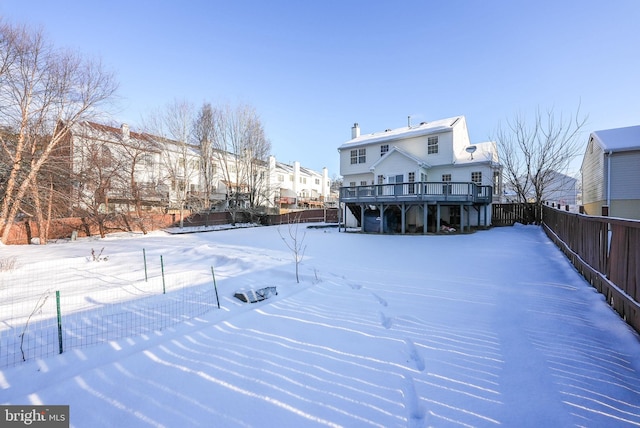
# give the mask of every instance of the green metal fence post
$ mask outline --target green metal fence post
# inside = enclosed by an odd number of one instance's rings
[[[163,259],[162,255],[160,256],[161,266],[162,279],[163,287],[163,294],[166,294],[165,279],[164,270]]]
[[[58,336],[59,344],[59,353],[62,354],[63,352],[63,346],[62,329],[61,316],[60,295],[60,291],[56,291],[57,314],[57,316]]]
[[[213,266],[211,266],[211,271],[213,279],[214,286],[216,297],[218,309],[220,309],[219,297],[218,294],[214,270]]]
[[[143,249],[143,258],[144,264],[145,278],[145,282],[149,281],[148,280],[147,266],[146,259],[146,252],[144,248]]]

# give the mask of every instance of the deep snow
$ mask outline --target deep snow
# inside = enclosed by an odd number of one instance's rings
[[[637,335],[605,304],[603,297],[587,284],[537,226],[498,228],[466,235],[427,236],[369,235],[337,232],[336,228],[304,229],[305,256],[301,264],[301,284],[296,283],[293,256],[281,240],[282,226],[175,235],[160,232],[145,236],[123,234],[44,246],[0,247],[1,256],[14,255],[23,270],[32,262],[54,261],[63,266],[66,259],[84,257],[99,244],[111,258],[103,263],[115,272],[123,268],[116,255],[162,248],[173,267],[186,273],[207,263],[218,268],[217,282],[222,308],[153,334],[120,339],[0,370],[0,404],[69,404],[72,427],[307,427],[311,426],[378,427],[498,427],[640,426],[640,342]],[[237,288],[277,286],[279,295],[254,305],[232,298]]]

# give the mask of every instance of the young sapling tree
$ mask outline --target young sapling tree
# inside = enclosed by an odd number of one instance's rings
[[[296,282],[299,283],[299,266],[304,256],[306,248],[306,244],[303,243],[307,232],[303,232],[301,236],[299,233],[299,224],[300,216],[296,216],[292,224],[290,216],[288,223],[288,235],[286,236],[282,234],[280,228],[278,228],[278,232],[282,240],[292,253],[295,261],[295,266]]]

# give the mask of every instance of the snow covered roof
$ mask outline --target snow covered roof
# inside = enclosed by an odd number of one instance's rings
[[[293,174],[295,170],[294,166],[280,162],[276,162],[276,169],[283,173]],[[299,165],[299,172],[304,175],[312,177],[313,176],[322,176],[322,173]]]
[[[499,162],[498,155],[497,146],[495,142],[491,141],[489,142],[485,142],[473,144],[465,148],[456,154],[456,164],[460,165],[483,162]],[[475,147],[475,151],[471,153],[466,150],[469,147]]]
[[[430,122],[424,122],[417,126],[404,127],[395,129],[390,129],[380,132],[362,135],[352,139],[342,144],[338,149],[339,150],[356,147],[373,143],[407,138],[451,131],[453,127],[460,119],[464,119],[464,115]]]
[[[604,151],[610,151],[617,152],[621,151],[638,150],[640,149],[640,125],[634,126],[596,131],[591,134],[600,144]]]

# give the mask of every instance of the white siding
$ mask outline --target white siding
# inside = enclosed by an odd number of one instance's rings
[[[395,146],[416,157],[423,160],[430,165],[451,165],[453,158],[453,150],[452,146],[453,142],[452,132],[441,133],[393,141],[389,147]],[[438,136],[438,153],[434,154],[428,154],[428,138]]]
[[[407,181],[407,172],[415,172],[418,168],[415,160],[410,159],[398,152],[393,152],[382,162],[376,167],[374,173],[375,177],[382,175],[385,177],[385,183],[388,183],[387,178],[390,176],[403,175],[403,181]],[[419,179],[415,180],[419,182]]]
[[[623,199],[640,199],[640,151],[631,151],[629,152],[622,152],[614,153],[611,157],[611,198],[616,200]]]
[[[585,153],[582,165],[582,196],[583,204],[585,205],[605,200],[605,182],[606,172],[605,157],[601,147],[594,140],[590,140]]]

